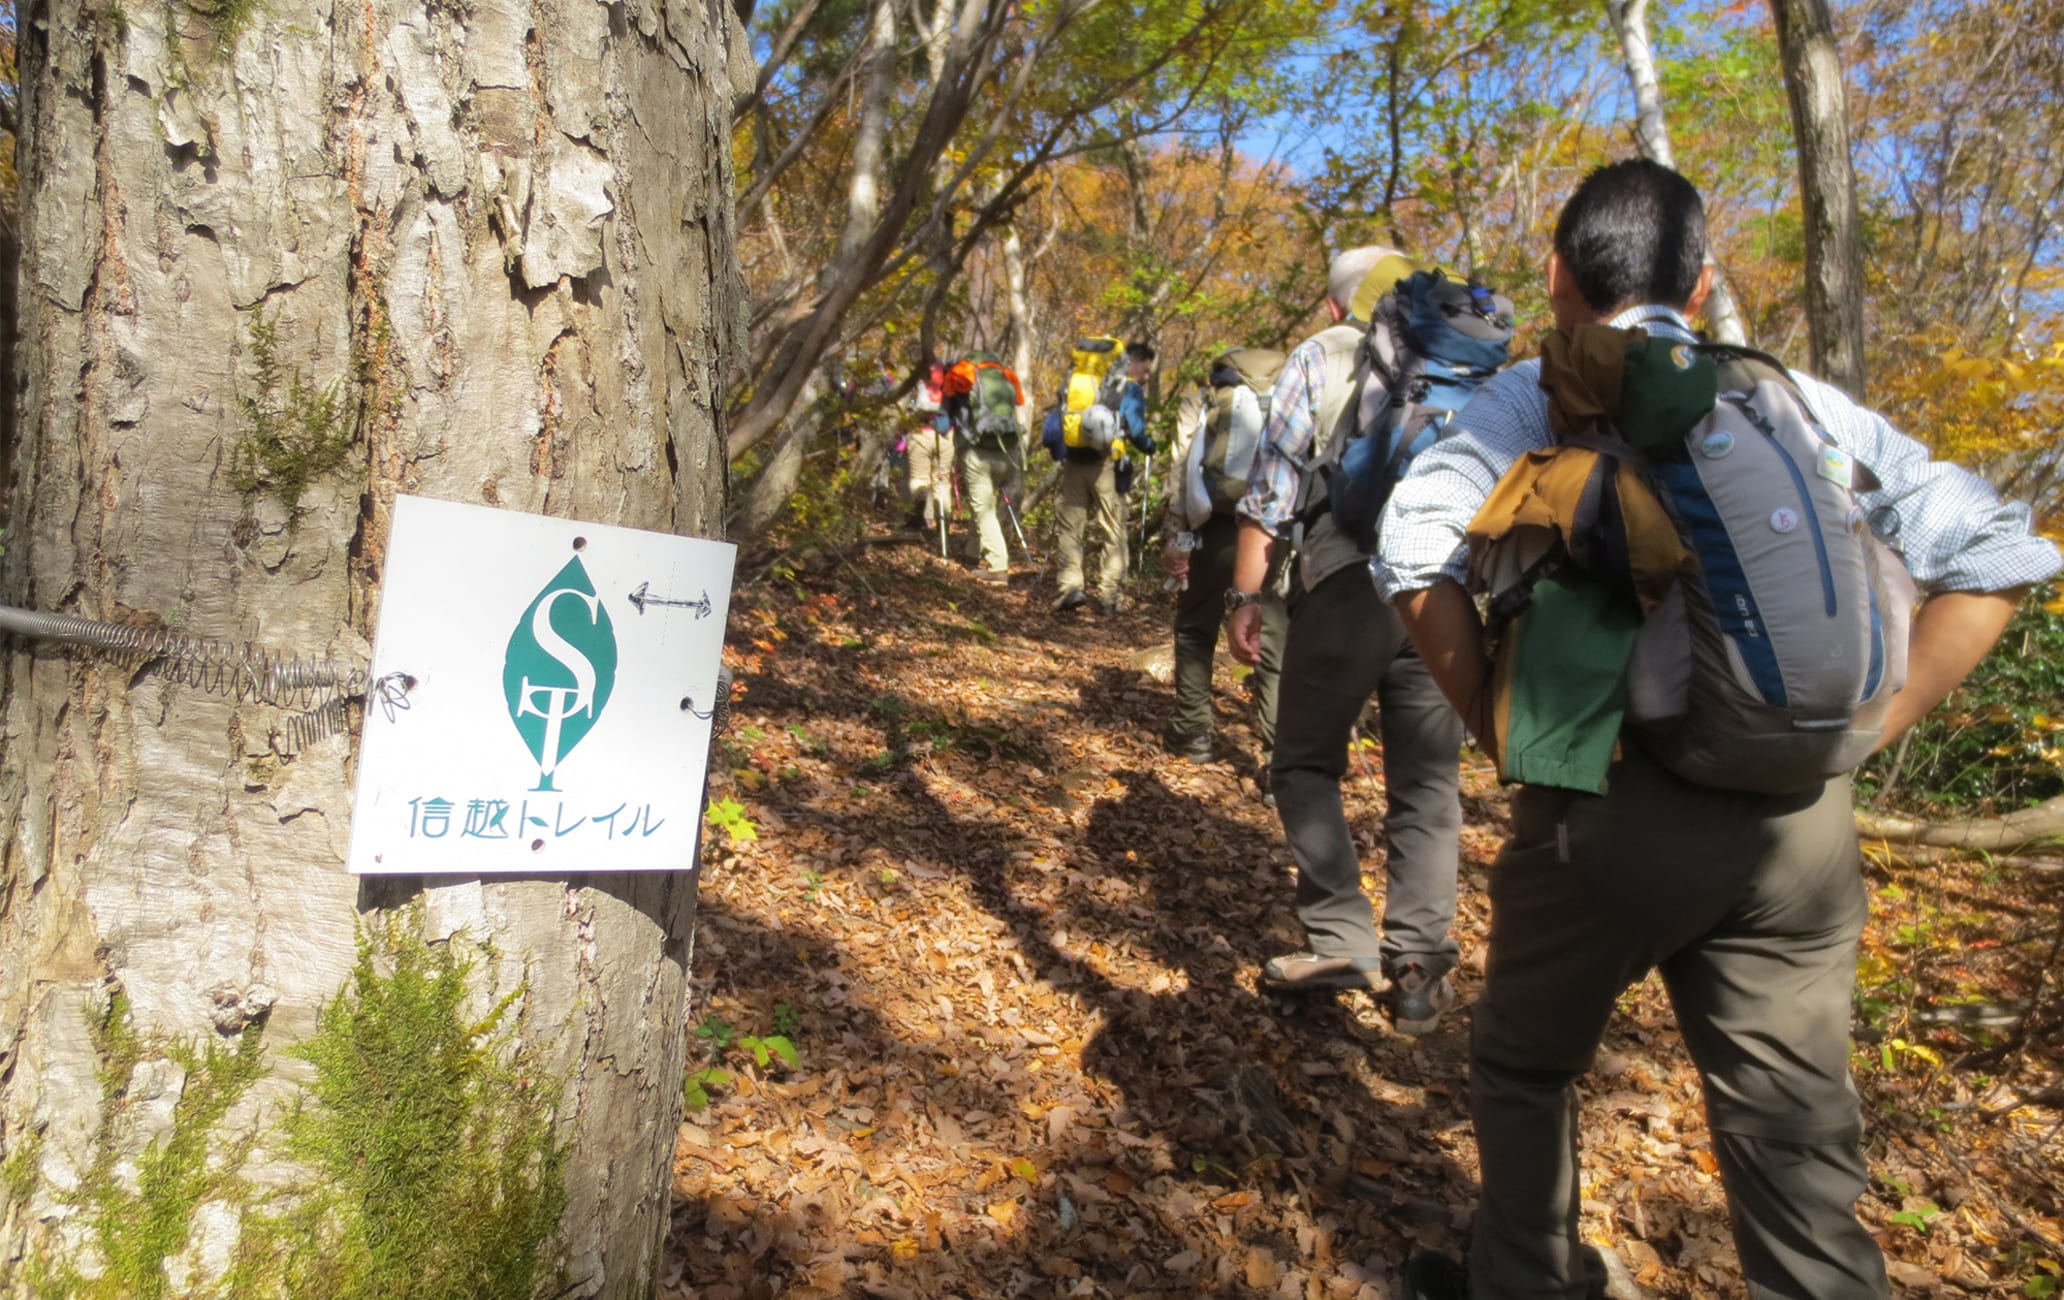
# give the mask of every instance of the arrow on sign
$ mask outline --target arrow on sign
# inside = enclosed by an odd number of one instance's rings
[[[698,621],[712,614],[713,607],[706,589],[698,600],[675,599],[648,594],[649,583],[643,583],[629,595],[629,600],[642,616],[648,605],[656,606],[675,607],[695,610]]]

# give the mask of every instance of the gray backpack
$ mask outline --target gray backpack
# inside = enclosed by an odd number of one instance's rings
[[[1193,490],[1200,489],[1213,514],[1231,514],[1246,491],[1248,477],[1269,412],[1273,385],[1287,358],[1279,350],[1238,347],[1214,359],[1209,376],[1211,389],[1190,454]]]
[[[1765,793],[1798,793],[1851,770],[1878,747],[1888,702],[1904,682],[1914,587],[1899,558],[1872,534],[1857,494],[1875,488],[1876,478],[1832,440],[1781,363],[1747,349],[1649,339],[1647,374],[1662,374],[1681,410],[1707,410],[1681,436],[1657,443],[1621,405],[1622,436],[1644,451],[1649,479],[1699,570],[1680,580],[1639,629],[1629,676],[1627,722],[1646,750],[1683,778],[1701,785]],[[1629,348],[1630,385],[1638,363]]]

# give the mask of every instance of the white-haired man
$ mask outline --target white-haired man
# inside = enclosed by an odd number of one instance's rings
[[[1413,1035],[1431,1032],[1453,999],[1449,976],[1458,958],[1452,928],[1459,860],[1459,758],[1463,727],[1406,638],[1401,618],[1374,591],[1366,554],[1323,513],[1299,542],[1278,696],[1271,785],[1298,874],[1297,907],[1310,950],[1274,958],[1264,967],[1264,984],[1282,990],[1365,988],[1384,992],[1396,1029]],[[1355,356],[1366,327],[1353,319],[1352,304],[1363,279],[1393,250],[1366,246],[1339,253],[1329,265],[1327,305],[1334,323],[1294,349],[1273,386],[1270,412],[1242,502],[1234,582],[1227,595],[1232,653],[1250,665],[1260,657],[1260,598],[1273,545],[1317,485],[1304,481],[1342,431],[1340,418],[1352,395]],[[1380,941],[1341,794],[1352,730],[1372,695],[1379,699],[1386,788],[1387,883]]]

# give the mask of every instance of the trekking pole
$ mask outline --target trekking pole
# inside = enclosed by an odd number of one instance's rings
[[[1013,503],[1007,495],[1000,499],[1012,526],[1012,530],[1016,534],[1021,551],[1029,562],[1033,556]]]
[[[1134,557],[1136,573],[1144,573],[1144,556],[1147,539],[1152,494],[1151,487],[1151,477],[1154,457],[1149,453],[1144,459],[1144,465],[1142,475],[1142,494],[1140,534]]]

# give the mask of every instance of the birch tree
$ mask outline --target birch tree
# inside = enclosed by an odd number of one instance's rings
[[[4,575],[5,602],[143,628],[163,627],[347,665],[365,662],[393,497],[405,492],[691,534],[714,530],[723,498],[722,407],[745,324],[734,249],[729,98],[752,89],[752,70],[731,6],[573,0],[127,6],[46,0],[21,18],[21,427]],[[353,737],[283,735],[277,709],[209,694],[161,660],[107,662],[16,643],[6,658],[0,771],[0,1296],[646,1297],[666,1224],[696,885],[691,875],[356,880],[344,873]]]
[[[1635,135],[1642,157],[1674,169],[1675,164],[1647,22],[1647,0],[1606,0],[1606,6],[1621,50],[1635,102]],[[1713,285],[1704,309],[1715,339],[1723,343],[1745,345],[1749,339],[1727,278],[1711,257],[1710,244],[1705,263],[1713,269]]]

